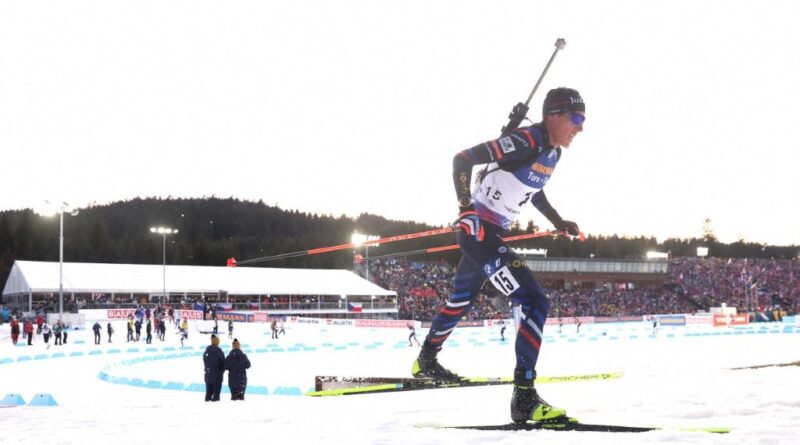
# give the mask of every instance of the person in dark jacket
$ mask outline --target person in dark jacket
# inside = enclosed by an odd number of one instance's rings
[[[134,323],[135,335],[135,340],[136,342],[140,341],[142,325],[142,323],[141,319],[137,319]]]
[[[112,343],[112,340],[111,340],[114,330],[110,322],[108,322],[107,327],[108,339],[108,343]]]
[[[240,348],[240,344],[237,338],[232,341],[232,348],[225,360],[225,368],[228,372],[228,379],[231,396],[231,400],[244,400],[247,383],[247,377],[246,370],[250,368],[251,364],[247,356]]]
[[[94,337],[95,345],[99,345],[100,344],[101,336],[101,325],[96,321],[92,328],[92,329],[94,333]]]
[[[203,356],[206,388],[206,392],[205,401],[219,401],[225,366],[225,356],[223,352],[219,347],[220,340],[217,336],[212,334],[211,337],[211,344],[206,349]]]

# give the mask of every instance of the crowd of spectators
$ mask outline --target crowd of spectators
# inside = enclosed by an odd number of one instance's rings
[[[370,261],[370,280],[382,287],[398,292],[398,308],[400,319],[432,320],[453,291],[453,277],[456,269],[445,261],[433,262],[411,261],[403,258],[392,258],[383,260]],[[474,306],[465,319],[489,319],[506,317],[510,310],[506,302],[500,302],[490,285],[486,284],[475,300]]]
[[[641,315],[673,313],[693,313],[706,311],[723,303],[741,310],[762,310],[779,308],[790,313],[800,313],[800,261],[779,259],[735,259],[678,257],[670,260],[665,284],[640,287],[635,283],[608,283],[595,288],[578,288],[566,289],[543,282],[551,303],[550,317]],[[427,262],[396,258],[370,261],[370,279],[377,284],[398,293],[400,318],[427,320],[433,319],[452,293],[454,267],[446,262]],[[469,319],[503,318],[509,315],[508,304],[489,284],[485,284],[468,316]]]

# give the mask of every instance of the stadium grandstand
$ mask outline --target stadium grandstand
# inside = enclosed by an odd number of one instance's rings
[[[82,309],[123,309],[158,304],[179,309],[198,309],[200,304],[212,305],[224,310],[265,311],[276,316],[297,315],[332,318],[397,318],[396,292],[381,288],[348,270],[293,269],[246,267],[176,266],[129,264],[64,263],[62,280],[65,312],[75,312]],[[3,301],[12,309],[24,312],[59,312],[59,262],[16,261],[3,291]]]

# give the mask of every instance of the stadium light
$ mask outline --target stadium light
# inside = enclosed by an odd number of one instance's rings
[[[166,295],[166,235],[177,234],[180,230],[164,227],[151,227],[149,232],[162,235],[162,255],[163,261],[162,265],[163,269],[162,271],[163,291],[162,298],[166,299],[165,303],[168,303],[168,299]]]
[[[70,205],[66,202],[62,202],[61,205],[54,204],[47,200],[44,200],[45,205],[34,211],[38,214],[45,217],[51,217],[58,214],[60,218],[59,252],[59,318],[63,318],[63,251],[64,229],[64,214],[67,210],[71,216],[76,216],[80,213],[78,209],[68,210]]]
[[[380,235],[370,235],[362,234],[358,232],[354,232],[351,236],[351,242],[355,248],[362,246],[365,242],[380,239]],[[365,250],[365,267],[366,271],[365,276],[366,280],[369,281],[369,249],[370,245],[364,246]],[[377,246],[380,244],[374,244],[371,246]]]
[[[662,252],[654,251],[649,251],[646,253],[646,257],[648,260],[661,259],[668,259],[669,255],[670,254]]]

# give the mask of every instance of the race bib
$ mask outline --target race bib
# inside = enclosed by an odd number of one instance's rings
[[[508,268],[508,266],[504,266],[489,277],[489,279],[494,286],[507,297],[520,287],[519,283],[517,282]]]

